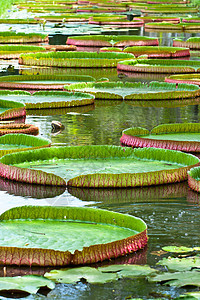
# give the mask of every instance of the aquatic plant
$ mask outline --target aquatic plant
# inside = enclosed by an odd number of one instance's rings
[[[132,53],[136,57],[143,55],[147,55],[149,59],[150,58],[170,58],[179,57],[190,56],[190,52],[188,48],[178,47],[172,47],[158,46],[160,47],[154,46],[155,47],[149,46],[136,46],[132,47],[128,47],[123,50],[123,52]]]
[[[134,147],[153,147],[160,148],[177,150],[187,152],[200,152],[200,140],[199,136],[200,128],[200,123],[176,123],[174,124],[165,124],[159,125],[154,128],[150,132],[146,129],[139,127],[135,127],[124,130],[120,142],[124,145]]]
[[[0,136],[0,157],[9,153],[24,151],[35,149],[43,148],[46,147],[50,147],[51,143],[49,140],[39,137],[37,137],[21,133],[15,134],[17,133],[9,133],[11,134],[6,134],[2,136]]]
[[[19,64],[39,66],[61,67],[70,68],[72,67],[77,68],[114,68],[120,60],[132,58],[135,57],[129,53],[108,53],[86,52],[72,52],[56,52],[28,54],[21,54],[19,60]]]
[[[145,247],[147,243],[147,227],[142,219],[132,216],[94,208],[69,207],[25,206],[15,208],[7,211],[0,216],[0,220],[4,225],[4,235],[1,235],[0,258],[0,262],[6,265],[11,265],[15,264],[19,265],[60,266],[84,264],[92,263],[125,255],[133,252]],[[42,238],[38,239],[36,232],[53,232],[49,234],[47,243],[43,243]],[[13,237],[6,241],[4,237],[8,235],[7,230],[9,230],[9,234]],[[58,233],[56,243],[54,235],[55,228]],[[77,234],[82,232],[82,239],[77,239]],[[13,223],[18,225],[16,231],[12,226]],[[85,234],[83,234],[83,227]]]
[[[0,59],[15,59],[20,57],[18,56],[22,53],[27,53],[34,52],[32,53],[46,51],[46,49],[45,48],[40,46],[20,45],[9,45],[3,46],[5,45],[0,45]]]
[[[194,167],[194,169],[193,167],[189,173],[188,171],[188,184],[191,189],[195,191],[200,192],[200,168],[198,167]]]
[[[44,42],[48,42],[48,35],[44,34],[34,33],[30,33],[18,32],[18,33],[11,31],[3,31],[5,32],[0,32],[0,43],[7,43],[5,44],[14,43],[33,43]]]
[[[173,42],[173,46],[176,47],[187,47],[191,49],[200,49],[200,37],[192,37],[190,38],[189,38],[185,41],[184,41],[181,39],[174,39]],[[200,26],[200,23],[199,24]],[[195,27],[195,24],[194,25]]]
[[[152,29],[157,30],[155,29],[164,30],[178,30],[182,31],[193,30],[199,30],[200,28],[200,23],[185,23],[181,22],[177,24],[166,22],[161,22],[155,23],[157,22],[153,22],[151,23],[146,23],[145,25],[145,29]]]
[[[9,134],[10,133],[20,133],[33,135],[37,135],[39,132],[39,128],[36,126],[31,124],[17,123],[12,123],[8,124],[0,125],[0,136]]]
[[[165,78],[165,82],[174,83],[179,83],[177,84],[181,83],[190,84],[200,85],[200,74],[180,74],[176,75],[172,75],[168,77]]]
[[[130,59],[132,60],[122,61],[118,62],[117,67],[117,69],[121,71],[136,72],[161,73],[195,73],[195,72],[199,73],[200,71],[200,62],[196,61],[181,60],[161,59]]]
[[[142,36],[128,35],[130,36],[118,35],[86,35],[84,36],[78,36],[68,37],[66,43],[70,45],[85,46],[90,46],[92,47],[97,46],[102,47],[106,47],[111,46],[109,47],[117,46],[115,47],[134,46],[143,46],[147,45],[152,46],[158,46],[158,40],[157,38],[153,38]]]
[[[0,160],[0,176],[7,179],[30,183],[49,185],[53,185],[81,187],[91,187],[95,188],[108,187],[128,187],[152,185],[182,181],[187,179],[187,171],[191,168],[199,164],[199,159],[193,155],[171,150],[152,148],[134,149],[115,146],[104,146],[91,146],[55,147],[26,151],[5,155]]]
[[[0,98],[0,120],[6,120],[18,118],[26,116],[25,105],[19,102],[13,101],[1,100]]]
[[[95,99],[120,100],[149,100],[180,99],[196,97],[200,96],[200,90],[197,85],[193,85],[179,84],[180,85],[173,84],[169,84],[162,82],[158,82],[154,82],[146,83],[137,82],[133,83],[129,82],[116,82],[78,83],[72,84],[64,87],[65,89],[73,91],[86,92],[90,93],[95,95]]]

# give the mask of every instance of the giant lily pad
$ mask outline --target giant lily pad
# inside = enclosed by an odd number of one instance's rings
[[[200,71],[200,62],[198,61],[179,60],[163,59],[136,59],[132,60],[122,61],[118,63],[117,68],[119,70],[133,72],[138,72],[159,73],[193,73],[197,72],[198,74]]]
[[[50,142],[49,140],[43,138],[32,136],[30,136],[26,134],[7,134],[3,136],[0,136],[0,156],[2,156],[9,153],[16,152],[33,149],[41,148],[45,147],[49,147],[51,143]]]
[[[165,282],[164,285],[177,286],[175,287],[194,286],[200,286],[200,272],[198,271],[193,270],[193,271],[178,272],[170,273],[167,272],[162,274],[159,274],[153,277],[149,277],[148,280],[151,282]]]
[[[45,277],[54,281],[58,283],[75,283],[83,279],[92,284],[101,283],[101,284],[123,278],[131,278],[144,277],[153,273],[155,273],[155,269],[153,269],[146,265],[143,266],[139,265],[126,265],[123,264],[119,265],[114,265],[103,267],[96,268],[88,267],[83,267],[67,269],[55,270],[50,271],[49,273],[45,273]]]
[[[65,185],[77,187],[124,187],[143,186],[183,181],[187,179],[187,171],[199,163],[199,159],[195,156],[177,151],[152,148],[135,149],[129,148],[123,148],[116,146],[76,146],[72,147],[66,147],[39,149],[10,154],[3,156],[0,160],[0,176],[12,180],[30,183],[53,185]]]
[[[167,4],[165,5],[160,5],[154,6],[150,5],[145,8],[141,9],[141,12],[147,14],[159,14],[157,13],[164,14],[185,14],[196,13],[198,12],[198,8],[194,7],[190,7],[188,6],[186,7],[178,5],[171,5]]]
[[[37,135],[39,132],[39,128],[36,126],[31,124],[17,123],[10,123],[8,124],[0,125],[0,136],[9,134],[10,133],[16,134],[17,133],[29,134],[33,135]]]
[[[149,59],[150,58],[170,58],[179,57],[190,56],[190,53],[188,48],[176,47],[167,47],[161,46],[157,47],[147,46],[136,46],[134,47],[128,47],[123,50],[123,52],[126,52],[131,53],[135,55],[135,57],[137,57],[141,55],[147,55]]]
[[[0,120],[4,120],[13,119],[26,116],[25,105],[21,103],[16,101],[0,100]]]
[[[33,275],[24,275],[26,276],[8,277],[0,277],[0,290],[3,291],[15,290],[19,291],[23,291],[32,294],[36,294],[38,290],[42,287],[47,287],[50,289],[54,289],[55,287],[55,283],[48,279],[41,276]]]
[[[200,30],[200,23],[183,23],[181,22],[177,24],[167,22],[163,22],[155,23],[157,22],[153,22],[151,23],[146,23],[145,25],[145,29],[162,30],[167,31],[165,30],[176,31],[185,31],[192,30],[192,31],[196,30]]]
[[[165,82],[176,83],[182,83],[191,84],[200,85],[200,74],[180,74],[176,75],[172,75],[168,77],[165,78]]]
[[[72,84],[68,86],[65,86],[65,89],[69,90],[87,92],[95,95],[95,99],[105,99],[110,100],[114,99],[121,100],[148,100],[152,99],[155,100],[162,99],[160,100],[169,99],[180,99],[187,98],[196,97],[200,95],[200,91],[199,87],[195,85],[191,85],[179,84],[178,86],[175,84],[168,84],[161,82],[157,82],[143,83],[137,82],[133,83],[129,82],[104,82],[100,83],[82,83]]]
[[[200,37],[191,37],[189,38],[185,41],[184,41],[181,39],[174,39],[173,42],[173,46],[176,47],[187,47],[191,49],[198,49],[199,51],[200,47]],[[200,24],[200,19],[199,21],[199,26]],[[195,27],[195,24],[194,25]]]
[[[47,42],[48,40],[48,35],[42,34],[33,33],[27,34],[23,32],[19,32],[17,33],[10,31],[6,32],[0,32],[0,43],[8,44],[11,43],[30,43]]]
[[[168,149],[178,150],[186,152],[200,152],[200,138],[199,134],[200,130],[200,123],[176,123],[174,124],[163,124],[156,127],[150,132],[146,129],[138,127],[129,128],[123,131],[123,134],[120,140],[122,144],[133,147],[152,147]]]
[[[147,226],[141,219],[131,216],[99,209],[74,207],[52,207],[26,206],[12,209],[7,211],[0,216],[1,229],[0,238],[0,262],[4,264],[55,266],[73,264],[84,264],[91,263],[124,255],[145,247],[147,243]],[[81,231],[81,239],[77,238]]]
[[[141,20],[145,23],[158,22],[163,22],[178,23],[180,22],[180,18],[178,17],[162,16],[155,16],[157,15],[152,16],[148,15],[150,16],[146,16],[134,17],[134,20]]]
[[[107,67],[112,68],[117,66],[117,62],[124,59],[134,58],[133,54],[129,53],[107,53],[85,52],[74,52],[68,51],[70,52],[56,52],[29,54],[22,54],[19,59],[19,63],[25,65],[43,66],[60,67],[65,67],[72,68],[70,67],[83,68],[102,68]]]
[[[190,188],[198,192],[200,192],[200,168],[198,167],[199,168],[195,167],[197,168],[192,168],[190,172],[188,172],[188,183]]]
[[[89,24],[107,25],[116,26],[121,28],[122,27],[138,27],[143,26],[144,22],[141,20],[134,20],[130,21],[125,18],[122,19],[121,17],[117,19],[118,18],[112,17],[102,17],[96,16],[98,17],[93,17],[89,20]]]
[[[121,47],[128,46],[142,46],[149,45],[157,46],[158,44],[158,40],[157,38],[153,38],[142,36],[128,35],[130,36],[118,35],[96,35],[90,36],[92,35],[87,35],[85,36],[78,36],[68,37],[67,42],[67,44],[81,46],[90,46],[106,47],[111,46]]]
[[[37,52],[41,52],[46,51],[46,48],[39,46],[21,45],[9,45],[3,46],[5,45],[0,45],[0,59],[14,59],[19,58],[20,54],[23,53],[28,53],[33,52],[33,53]]]
[[[28,92],[18,91],[7,91],[2,90],[1,92],[0,90],[0,97],[5,100],[15,99],[25,104],[26,109],[43,109],[70,107],[89,105],[94,103],[94,96],[84,93],[71,93],[60,91],[42,91],[36,92],[32,94]]]
[[[86,82],[95,81],[95,78],[94,78],[90,76],[66,75],[13,75],[9,75],[11,76],[6,76],[0,77],[0,87],[2,88],[28,90],[41,90],[39,89],[46,90],[63,90],[64,85],[76,82]]]

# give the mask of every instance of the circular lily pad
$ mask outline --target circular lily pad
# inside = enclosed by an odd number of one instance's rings
[[[169,84],[161,82],[157,82],[143,83],[137,82],[133,83],[129,82],[103,82],[101,83],[83,83],[73,84],[63,87],[68,90],[87,92],[95,95],[95,99],[120,100],[145,100],[170,99],[180,99],[187,98],[196,97],[200,95],[200,90],[198,86],[194,85],[190,85],[180,84],[177,87],[176,84]]]
[[[92,76],[76,75],[43,75],[9,75],[11,76],[6,76],[0,77],[0,88],[16,89],[27,90],[63,90],[64,85],[73,83],[78,82],[86,82],[95,81],[95,78],[91,77]]]
[[[135,251],[139,249],[144,248],[147,243],[147,226],[142,220],[136,217],[94,208],[66,207],[61,207],[25,206],[12,209],[3,213],[0,217],[1,228],[0,239],[0,262],[6,265],[14,264],[21,265],[62,266],[72,264],[85,264],[92,263],[118,257]],[[81,238],[77,238],[81,234]],[[55,232],[57,233],[55,238]]]
[[[48,35],[44,34],[31,33],[27,34],[23,32],[19,32],[17,33],[12,31],[9,31],[5,32],[0,32],[0,42],[1,44],[18,43],[20,44],[29,43],[48,42]]]
[[[163,22],[155,23],[157,22],[154,22],[150,23],[146,23],[145,25],[145,29],[162,30],[178,31],[199,30],[200,28],[200,23],[181,23],[183,22],[176,24],[167,22]]]
[[[166,22],[175,23],[175,24],[180,22],[180,18],[176,17],[163,16],[159,16],[153,15],[155,16],[146,16],[134,17],[134,20],[141,20],[145,23],[158,22]]]
[[[178,73],[199,73],[200,71],[200,63],[199,61],[185,60],[181,60],[161,59],[130,59],[130,60],[118,62],[117,67],[118,70],[132,72],[163,73],[171,73],[169,74]]]
[[[190,56],[190,52],[188,48],[176,47],[172,47],[158,46],[160,47],[154,46],[138,46],[133,47],[128,47],[123,50],[123,52],[132,53],[136,57],[143,55],[147,55],[149,59],[150,58],[175,58],[179,57]]]
[[[176,75],[172,75],[168,77],[165,78],[165,82],[174,83],[179,83],[177,84],[182,83],[191,84],[200,85],[200,74],[180,74]]]
[[[17,133],[29,134],[33,135],[37,135],[39,132],[39,128],[34,125],[30,124],[18,123],[9,123],[11,124],[0,125],[0,136],[9,134],[10,133],[16,134]]]
[[[129,59],[135,57],[130,53],[108,53],[86,52],[65,52],[56,52],[28,54],[22,54],[19,59],[19,63],[24,65],[43,66],[59,67],[72,68],[70,67],[79,68],[103,68],[105,67],[112,68],[117,66],[117,62],[124,59]]]
[[[191,167],[195,166],[199,163],[199,159],[193,155],[171,150],[151,148],[136,149],[113,146],[77,146],[75,147],[61,147],[57,148],[53,147],[49,148],[26,151],[3,156],[0,160],[0,176],[12,180],[30,183],[52,185],[65,185],[79,187],[91,187],[95,188],[102,187],[129,187],[151,185],[175,182],[187,179],[187,172]]]
[[[25,134],[19,134],[13,133],[15,134],[7,134],[3,136],[0,136],[0,157],[9,153],[17,152],[26,150],[35,149],[46,147],[50,147],[51,143],[49,140],[43,138],[32,136]],[[2,131],[1,124],[0,126],[0,132]]]
[[[200,167],[195,167],[190,170],[190,172],[188,172],[188,184],[190,188],[198,192],[200,192]]]
[[[120,141],[123,145],[134,147],[152,147],[168,149],[178,150],[186,152],[200,152],[200,123],[178,123],[176,124],[163,124],[158,126],[154,128],[150,132],[146,129],[138,127],[129,128],[123,131],[123,134]]]
[[[109,47],[117,46],[115,47],[134,46],[142,46],[149,45],[158,46],[158,39],[156,38],[144,37],[146,36],[124,35],[87,35],[85,36],[78,36],[68,37],[67,42],[67,44],[79,46],[102,47]]]
[[[19,102],[15,101],[1,100],[0,98],[0,120],[5,120],[14,119],[26,116],[25,105]]]
[[[49,108],[47,109],[56,108],[73,107],[80,106],[89,105],[94,103],[94,96],[89,94],[83,93],[74,93],[70,92],[70,93],[62,91],[42,91],[36,92],[32,94],[28,92],[18,91],[7,91],[2,90],[1,92],[0,90],[0,98],[4,99],[5,100],[16,99],[16,100],[25,104],[26,109],[44,109]]]

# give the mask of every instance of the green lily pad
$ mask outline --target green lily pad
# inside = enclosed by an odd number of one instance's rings
[[[66,185],[66,180],[68,186],[83,187],[126,187],[151,185],[175,182],[179,182],[187,178],[187,171],[192,167],[199,163],[199,159],[195,156],[177,151],[163,149],[149,148],[138,149],[124,148],[116,146],[108,146],[94,146],[54,147],[6,155],[0,159],[1,166],[0,175],[2,177],[24,182],[51,185]]]
[[[200,49],[200,38],[198,37],[191,37],[189,38],[185,41],[183,41],[183,40],[179,38],[180,39],[174,39],[173,42],[173,46],[178,47],[187,47],[191,49],[197,50]],[[195,23],[194,21],[193,26],[195,26],[196,22]],[[200,25],[200,18],[199,21],[198,25]]]
[[[86,267],[82,267],[78,268],[74,268],[57,270],[53,270],[50,272],[45,274],[44,276],[49,279],[57,282],[58,283],[74,284],[82,279],[84,279],[88,282],[93,284],[97,284],[98,283],[102,284],[113,281],[118,279],[118,277],[116,273],[103,273],[97,269],[96,268]]]
[[[200,247],[188,248],[190,247],[180,246],[181,247],[175,246],[166,246],[161,248],[163,249],[163,250],[168,252],[177,253],[186,253],[196,251],[200,251]]]
[[[26,109],[42,109],[49,108],[47,109],[56,108],[71,107],[87,105],[95,103],[94,102],[94,96],[84,93],[71,93],[60,91],[42,91],[36,92],[32,94],[28,92],[18,91],[11,91],[3,90],[1,91],[0,92],[0,98],[4,100],[7,100],[16,99],[17,101],[25,104]]]
[[[64,85],[73,83],[78,82],[85,82],[96,81],[94,80],[96,79],[91,76],[81,76],[73,75],[75,76],[65,75],[67,76],[61,75],[9,75],[11,76],[6,76],[0,77],[0,87],[2,88],[28,90],[30,89],[37,90],[41,89],[46,90],[50,90],[54,89],[59,90],[63,90]]]
[[[154,82],[146,83],[134,82],[136,83],[126,82],[113,82],[91,83],[81,83],[73,84],[63,87],[67,90],[72,91],[87,92],[95,95],[95,99],[105,99],[110,100],[114,99],[121,100],[147,100],[151,99],[155,100],[160,99],[180,99],[192,97],[196,97],[200,94],[200,90],[198,86],[194,85],[185,85],[167,84],[162,82],[158,82]]]
[[[15,59],[20,57],[18,56],[22,53],[28,53],[33,52],[33,53],[46,51],[47,50],[43,47],[39,46],[21,45],[9,45],[3,46],[5,45],[0,45],[0,59]]]
[[[180,74],[176,75],[172,75],[168,77],[165,78],[165,82],[174,83],[180,83],[191,84],[200,85],[200,74]]]
[[[0,98],[0,120],[4,120],[13,119],[21,117],[26,116],[25,105],[22,103],[15,101],[9,100],[1,100]]]
[[[149,277],[148,280],[150,282],[164,282],[164,285],[177,286],[175,287],[194,286],[200,287],[200,272],[198,271],[193,270],[193,271],[178,272],[172,273],[165,273],[157,275],[153,277]]]
[[[3,290],[7,291],[8,290],[18,290],[30,293],[31,294],[36,294],[38,290],[42,287],[47,287],[50,289],[54,289],[55,287],[55,283],[48,279],[41,276],[31,275],[24,275],[26,276],[8,277],[0,277],[0,288],[1,292]]]
[[[180,296],[180,297],[174,299],[177,300],[183,300],[181,299],[190,300],[200,300],[200,292],[196,291],[198,292],[191,292],[185,293],[185,294]]]
[[[117,66],[117,62],[124,59],[129,59],[134,57],[134,55],[130,53],[106,52],[96,53],[98,52],[76,52],[72,51],[66,52],[63,51],[59,52],[37,53],[21,54],[19,59],[19,63],[25,65],[42,66],[73,68],[113,68]]]
[[[135,72],[160,73],[171,73],[169,74],[176,73],[199,73],[200,71],[200,63],[199,61],[185,60],[181,60],[161,59],[130,59],[130,60],[118,62],[117,69],[121,71]]]
[[[0,157],[9,153],[18,152],[32,149],[36,149],[45,147],[49,147],[51,143],[49,140],[39,137],[37,137],[21,133],[22,134],[18,134],[15,133],[11,134],[7,134],[3,136],[0,136]]]
[[[99,283],[101,284],[116,280],[123,278],[127,278],[144,277],[151,274],[156,272],[155,270],[146,265],[145,266],[137,265],[127,265],[123,264],[121,265],[114,265],[103,267],[95,268],[87,267],[73,268],[69,269],[53,270],[45,274],[44,276],[58,283],[75,283],[79,280],[84,279],[88,282],[94,284]]]
[[[197,123],[175,123],[173,124],[165,124],[159,125],[153,128],[150,133],[146,128],[137,127],[129,128],[123,131],[123,134],[120,141],[123,145],[134,147],[152,147],[168,149],[178,150],[186,152],[200,152],[200,139],[199,135],[200,129],[200,125]]]
[[[52,266],[74,264],[84,264],[91,263],[124,255],[142,248],[147,244],[146,225],[141,219],[131,216],[92,208],[70,207],[54,207],[26,206],[24,207],[18,207],[7,211],[0,216],[1,231],[0,234],[0,262],[6,264]],[[77,239],[77,234],[81,237]]]
[[[168,258],[164,258],[157,263],[159,265],[165,266],[171,271],[188,271],[192,269],[199,269],[200,272],[200,257],[198,256],[193,256],[195,257],[178,258],[174,258],[172,257]]]

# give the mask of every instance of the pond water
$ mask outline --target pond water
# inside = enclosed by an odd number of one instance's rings
[[[200,234],[200,222],[199,218],[200,208],[200,195],[190,190],[186,182],[182,183],[153,187],[113,190],[106,189],[96,190],[78,189],[72,188],[68,189],[55,187],[40,187],[11,182],[0,179],[0,213],[12,207],[27,205],[72,206],[90,206],[133,215],[141,218],[147,223],[149,239],[148,245],[145,249],[133,254],[114,260],[109,263],[127,263],[148,264],[152,267],[160,258],[155,252],[168,245],[199,246]],[[120,145],[121,130],[134,126],[144,127],[150,130],[157,125],[167,123],[200,122],[200,99],[184,101],[157,101],[153,102],[137,101],[129,103],[117,101],[97,101],[92,105],[77,109],[58,111],[29,111],[25,122],[39,127],[39,135],[52,140],[52,146],[75,145]],[[159,298],[168,299],[173,298],[189,290],[147,283],[144,279],[123,279],[118,281],[101,285],[95,285],[80,283],[73,285],[58,284],[55,289],[46,296],[37,294],[36,296],[30,295],[26,299],[70,299],[92,300],[123,299],[127,297],[148,299]],[[185,33],[162,33],[146,32],[141,28],[133,30],[135,34],[140,34],[159,38],[161,45],[171,46],[172,38],[181,36],[185,39],[195,34]],[[116,71],[112,71],[111,80],[136,81],[146,82],[155,79],[154,75],[133,77],[121,76]],[[60,121],[66,128],[58,134],[51,132],[51,124],[53,120]],[[1,75],[18,73],[18,67],[15,61],[15,68],[1,73]],[[61,41],[58,34],[50,43],[63,43],[63,35]],[[109,70],[98,71],[101,77],[109,76]],[[80,70],[73,70],[75,76]],[[18,275],[24,269],[17,269]],[[9,299],[9,294],[5,297],[0,299]],[[162,74],[157,80],[163,80]],[[45,270],[41,269],[39,273],[43,274]],[[123,29],[123,34],[128,31],[128,29]],[[90,72],[86,70],[87,74],[93,76]],[[10,60],[7,64],[13,66]],[[0,271],[4,270],[1,266]]]

